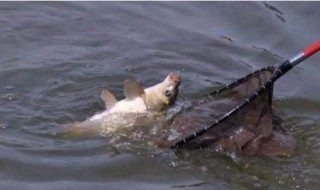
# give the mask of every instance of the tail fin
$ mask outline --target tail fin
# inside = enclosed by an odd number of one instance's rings
[[[75,122],[75,123],[64,125],[64,129],[65,128],[59,135],[58,133],[58,137],[67,138],[81,138],[97,136],[99,135],[99,132],[97,127],[89,126],[84,122]]]

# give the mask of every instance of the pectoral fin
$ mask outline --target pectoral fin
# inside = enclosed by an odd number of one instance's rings
[[[105,105],[107,109],[111,107],[118,102],[114,95],[108,90],[103,90],[101,93],[101,97],[103,101],[104,99]]]
[[[132,80],[126,80],[124,83],[124,93],[125,97],[129,99],[133,99],[137,97],[141,97],[145,94],[144,89],[144,88],[141,84],[136,81]]]

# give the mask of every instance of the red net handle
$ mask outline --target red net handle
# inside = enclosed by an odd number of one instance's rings
[[[315,43],[303,50],[303,52],[305,57],[308,57],[320,50],[320,41],[319,41]]]

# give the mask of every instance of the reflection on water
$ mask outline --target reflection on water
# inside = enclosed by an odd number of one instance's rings
[[[276,83],[274,100],[277,112],[284,119],[284,123],[292,130],[298,142],[294,155],[289,158],[242,157],[235,155],[224,155],[201,150],[174,152],[168,149],[156,148],[151,141],[143,140],[143,136],[157,136],[157,125],[148,129],[143,128],[110,137],[98,136],[78,138],[58,138],[64,124],[83,120],[105,108],[99,97],[101,90],[108,88],[118,97],[122,97],[122,82],[129,78],[136,78],[146,86],[157,83],[173,70],[180,73],[182,80],[179,100],[188,107],[185,100],[196,101],[198,97],[211,89],[216,88],[263,66],[279,63],[316,40],[320,29],[318,2],[246,2],[88,2],[0,2],[0,8],[0,158],[0,189],[89,189],[127,189],[129,185],[139,189],[213,189],[314,189],[319,185],[318,178],[320,169],[319,156],[319,106],[320,88],[315,81],[319,80],[319,55],[314,56],[293,70]]]

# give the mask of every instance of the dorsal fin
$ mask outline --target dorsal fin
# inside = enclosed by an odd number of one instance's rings
[[[125,97],[129,99],[133,99],[140,96],[141,97],[145,94],[144,89],[144,87],[138,82],[134,80],[126,80],[124,83],[124,93]]]
[[[104,90],[101,92],[101,96],[100,96],[105,103],[105,105],[107,109],[109,108],[118,102],[114,95],[108,90]]]

